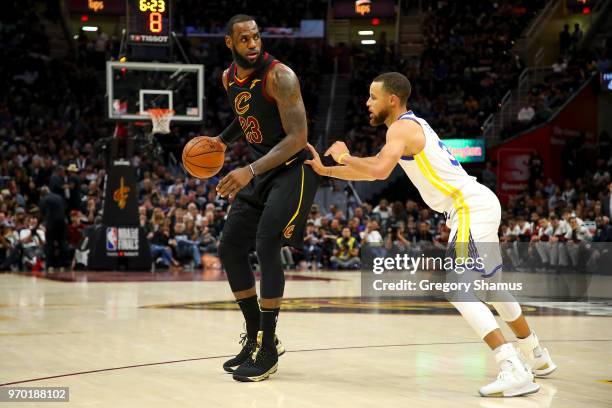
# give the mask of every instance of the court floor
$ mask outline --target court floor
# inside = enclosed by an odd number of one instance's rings
[[[612,407],[612,308],[604,305],[594,309],[569,305],[527,304],[528,319],[560,368],[550,378],[538,380],[542,391],[532,396],[510,399],[486,399],[478,396],[477,389],[498,374],[491,354],[449,304],[408,301],[376,304],[360,297],[359,273],[307,272],[290,274],[285,291],[287,302],[278,322],[278,333],[288,351],[279,361],[279,372],[263,383],[237,383],[220,369],[224,359],[238,352],[242,317],[233,304],[227,283],[218,277],[205,280],[119,281],[120,273],[98,282],[90,277],[56,280],[11,274],[0,274],[0,386],[69,386],[71,402],[51,404],[74,407],[290,407],[518,407]],[[19,403],[12,406],[48,406],[41,403]]]

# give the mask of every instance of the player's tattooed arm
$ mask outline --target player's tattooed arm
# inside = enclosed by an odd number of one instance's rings
[[[251,164],[255,174],[262,174],[282,164],[307,146],[307,124],[306,113],[300,89],[299,81],[295,73],[288,67],[282,64],[276,64],[269,74],[266,85],[266,92],[274,98],[277,104],[282,124],[286,137],[275,146],[264,156]]]

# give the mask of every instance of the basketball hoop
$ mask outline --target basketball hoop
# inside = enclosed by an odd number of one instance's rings
[[[166,109],[155,108],[151,109],[148,109],[149,115],[150,115],[153,127],[151,133],[157,133],[166,134],[170,133],[170,123],[175,112],[175,111],[171,109]]]

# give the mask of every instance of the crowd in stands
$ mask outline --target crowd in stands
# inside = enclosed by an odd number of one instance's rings
[[[480,129],[487,116],[495,111],[499,102],[507,90],[513,87],[525,64],[512,51],[513,44],[527,24],[542,7],[546,0],[513,2],[509,1],[491,2],[469,1],[465,2],[438,1],[425,2],[425,16],[422,27],[424,38],[424,50],[420,58],[402,60],[380,43],[379,59],[373,64],[370,57],[356,51],[351,74],[353,97],[349,104],[350,119],[347,128],[354,129],[356,124],[361,128],[366,128],[368,115],[365,109],[368,81],[380,71],[390,67],[407,75],[413,87],[409,107],[430,123],[442,137],[473,137],[481,133]]]
[[[61,59],[50,59],[48,40],[35,7],[9,7],[10,13],[0,16],[0,58],[0,83],[5,91],[0,99],[0,270],[35,270],[49,267],[70,268],[83,264],[81,244],[91,227],[100,223],[106,158],[104,140],[114,133],[114,125],[105,119],[99,61],[116,54],[116,40],[106,37],[80,38],[78,54]],[[492,5],[471,3],[472,17],[462,18],[457,26],[445,24],[454,12],[453,5],[437,2],[429,24],[447,27],[428,31],[429,41],[434,45],[421,61],[405,62],[414,85],[414,107],[449,136],[463,134],[470,119],[477,120],[492,94],[490,81],[505,85],[514,70],[513,57],[499,58],[499,40],[506,44],[511,39],[494,40],[497,26],[482,19]],[[432,212],[416,199],[390,203],[383,199],[348,208],[312,208],[302,251],[284,247],[281,257],[287,268],[358,268],[364,244],[381,254],[404,250],[417,251],[445,248],[449,232],[442,214]],[[153,258],[161,266],[199,267],[204,254],[214,254],[230,203],[215,194],[216,178],[201,180],[186,177],[163,157],[155,157],[138,150],[131,160],[137,170],[140,222],[151,245]],[[604,154],[599,167],[585,170],[580,178],[558,187],[536,178],[531,191],[510,201],[502,223],[502,237],[505,242],[549,235],[543,220],[565,219],[573,232],[564,226],[564,237],[610,241],[608,188],[610,165]],[[211,107],[202,128],[172,128],[177,150],[194,134],[215,135],[229,123],[232,114],[220,80],[222,70],[229,64],[230,56],[222,41],[193,41],[185,47],[194,62],[206,62],[206,94]],[[265,40],[265,49],[295,69],[299,77],[310,120],[314,121],[320,68],[327,63],[323,46],[318,42],[295,40]],[[383,46],[377,56],[366,65],[369,55],[356,53],[352,88],[361,90],[349,110],[359,117],[350,127],[356,154],[369,154],[380,142],[383,134],[360,121],[361,98],[367,94],[366,82],[384,67],[395,64],[391,50]],[[50,244],[48,231],[58,223],[49,216],[49,209],[59,202],[65,230],[64,242]],[[500,4],[494,21],[512,26],[531,11]],[[247,146],[242,141],[231,146],[223,174],[248,160]],[[447,105],[453,92],[460,101],[455,108]],[[481,36],[473,31],[480,18],[483,28]],[[441,95],[437,101],[425,101],[425,95]],[[471,61],[490,68],[479,71]],[[25,0],[19,3],[33,6],[34,2]],[[465,50],[479,58],[468,58]]]
[[[550,118],[552,114],[566,102],[569,96],[576,92],[583,83],[596,72],[606,72],[612,64],[612,36],[607,42],[605,46],[591,49],[581,50],[579,44],[584,35],[578,23],[575,23],[573,32],[568,31],[570,26],[566,24],[560,35],[560,55],[558,59],[550,68],[546,70],[542,80],[532,86],[526,101],[519,110],[515,121],[510,125],[502,130],[502,138],[510,136],[544,122]]]

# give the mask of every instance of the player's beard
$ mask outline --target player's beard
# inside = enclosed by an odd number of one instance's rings
[[[253,62],[251,62],[236,51],[234,47],[232,47],[231,50],[233,58],[237,65],[244,69],[256,69],[260,68],[263,64],[264,60],[263,53],[261,49],[257,59]]]
[[[371,113],[370,124],[372,126],[378,126],[384,124],[386,120],[389,115],[389,113],[388,109],[384,109],[378,114]]]

